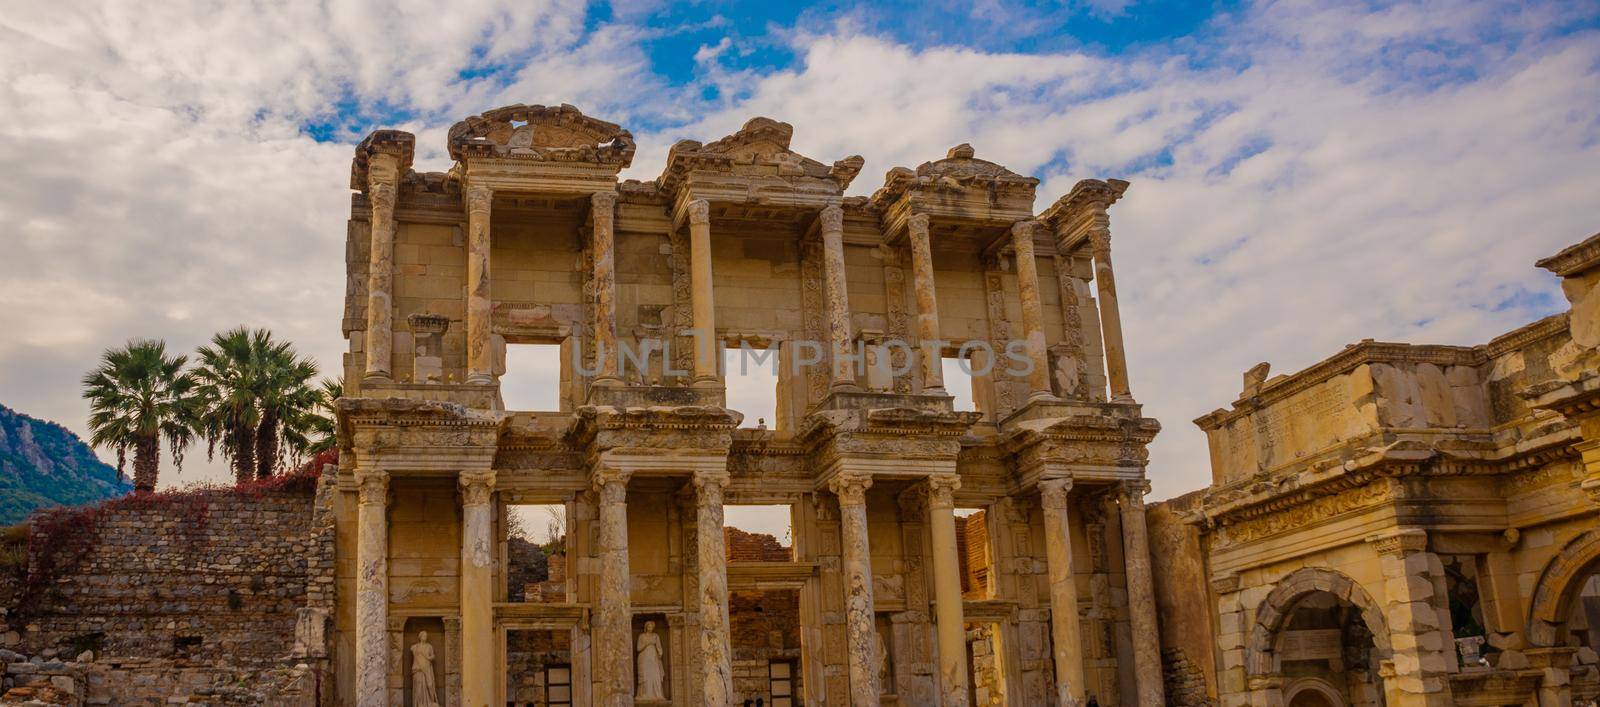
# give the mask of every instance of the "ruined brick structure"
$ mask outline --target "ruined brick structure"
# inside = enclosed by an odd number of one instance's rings
[[[893,168],[870,198],[845,195],[864,164],[859,156],[823,164],[790,149],[791,126],[762,117],[713,142],[679,141],[655,180],[618,181],[635,150],[628,131],[568,107],[511,106],[464,119],[448,131],[449,172],[412,171],[413,135],[377,130],[356,149],[347,254],[345,398],[340,407],[339,553],[335,648],[336,691],[346,705],[499,705],[542,683],[549,704],[570,693],[573,704],[968,705],[975,695],[967,637],[975,629],[988,636],[999,675],[982,683],[985,701],[1018,704],[1159,704],[1162,684],[1144,521],[1146,446],[1160,428],[1131,397],[1113,278],[1108,212],[1128,183],[1087,179],[1041,211],[1035,209],[1036,180],[979,158],[964,144],[917,168]],[[507,507],[551,503],[566,509],[566,596],[511,602],[504,582]],[[721,349],[745,345],[777,359],[776,419],[750,430],[726,403]],[[507,410],[500,390],[512,346],[560,347],[560,402],[548,410]],[[726,550],[723,504],[780,505],[792,520],[793,552],[754,560]],[[986,579],[964,597],[955,508],[983,509]],[[562,637],[570,664],[511,662],[507,638],[522,631]],[[942,370],[951,356],[975,363],[974,411],[954,411]]]
[[[1537,263],[1561,278],[1570,309],[1475,346],[1428,346],[1362,341],[1293,376],[1268,377],[1265,363],[1247,372],[1239,400],[1196,421],[1210,436],[1213,486],[1149,509],[1170,698],[1177,704],[1330,706],[1590,705],[1600,698],[1600,527],[1600,246],[1599,234]]]

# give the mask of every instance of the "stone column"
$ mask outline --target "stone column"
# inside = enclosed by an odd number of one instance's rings
[[[633,681],[634,671],[629,557],[626,502],[629,473],[603,468],[594,473],[593,483],[599,499],[599,532],[597,556],[600,565],[598,594],[591,622],[593,633],[593,673],[596,679],[595,704],[604,707],[626,707],[633,704]]]
[[[714,384],[717,376],[719,349],[716,333],[713,286],[712,257],[710,246],[710,229],[709,204],[705,199],[690,201],[687,206],[690,235],[690,263],[692,294],[691,305],[694,328],[698,334],[695,341],[694,380],[697,385]]]
[[[369,268],[367,306],[367,326],[364,343],[366,365],[364,379],[382,382],[391,379],[393,338],[393,257],[396,226],[394,216],[397,194],[399,157],[388,154],[376,154],[370,158],[368,174],[368,199],[371,207]]]
[[[1391,633],[1392,654],[1395,676],[1387,680],[1386,692],[1394,697],[1392,707],[1441,707],[1452,704],[1448,675],[1450,661],[1444,650],[1454,650],[1453,642],[1442,627],[1446,620],[1432,602],[1435,594],[1434,575],[1443,575],[1443,567],[1436,555],[1427,551],[1427,533],[1419,528],[1401,528],[1395,531],[1367,538],[1378,553],[1385,582],[1385,613]]]
[[[389,670],[387,555],[387,499],[389,475],[384,471],[358,470],[356,477],[358,484],[356,610],[356,706],[361,707],[384,707],[388,704],[387,685]]]
[[[615,297],[616,293],[614,243],[614,212],[617,195],[613,192],[597,192],[591,195],[591,211],[593,267],[595,352],[599,360],[593,370],[599,370],[594,383],[605,385],[620,383],[618,368],[620,357],[617,340]]]
[[[953,474],[928,477],[929,522],[934,589],[940,699],[941,705],[964,707],[968,705],[968,683],[966,639],[953,495],[960,486],[959,478]]]
[[[495,702],[497,661],[493,623],[493,583],[494,543],[491,532],[494,509],[492,503],[495,479],[493,471],[462,472],[459,478],[463,513],[461,564],[462,699],[464,707],[488,707]]]
[[[723,490],[729,482],[728,474],[697,473],[693,479],[697,490],[697,554],[700,601],[700,644],[703,669],[703,704],[718,707],[730,705],[733,698],[728,596],[724,534]]]
[[[924,384],[924,391],[929,393],[944,394],[942,371],[942,352],[939,345],[939,320],[929,234],[930,217],[926,214],[915,214],[908,219],[907,224],[912,264],[913,286],[917,307],[916,325],[921,353]]]
[[[1099,297],[1100,318],[1109,385],[1113,400],[1131,400],[1126,358],[1111,259],[1109,220],[1105,207],[1100,207],[1088,234],[1095,271],[1094,277]]]
[[[467,382],[473,384],[490,384],[494,383],[491,340],[492,326],[492,301],[490,279],[490,255],[491,247],[490,224],[492,189],[482,186],[469,186],[466,191],[466,202],[468,211],[466,337],[468,373]]]
[[[830,386],[833,390],[855,388],[850,356],[852,351],[845,265],[843,253],[843,211],[839,205],[830,205],[822,210],[818,218],[823,244],[826,312],[832,355]]]
[[[1082,704],[1085,692],[1081,631],[1072,554],[1068,497],[1073,482],[1069,477],[1040,481],[1041,505],[1043,511],[1050,591],[1052,643],[1058,706],[1074,706]]]
[[[1149,488],[1148,480],[1126,482],[1122,485],[1121,520],[1127,588],[1134,656],[1134,665],[1139,704],[1165,704],[1163,678],[1151,563],[1149,553],[1144,497]]]
[[[839,500],[844,579],[848,665],[850,681],[850,704],[854,707],[869,707],[879,704],[878,663],[870,549],[868,536],[865,494],[872,482],[870,475],[842,473],[829,480],[829,488]]]
[[[1027,220],[1014,224],[1011,233],[1016,258],[1023,329],[1027,353],[1032,365],[1028,378],[1030,400],[1051,398],[1050,377],[1036,260],[1033,239],[1037,221]]]

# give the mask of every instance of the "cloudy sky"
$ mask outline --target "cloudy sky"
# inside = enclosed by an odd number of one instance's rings
[[[1166,426],[1151,455],[1156,497],[1203,486],[1209,475],[1202,436],[1189,421],[1236,398],[1243,370],[1265,359],[1280,373],[1304,367],[1361,338],[1471,344],[1564,307],[1554,280],[1531,263],[1600,229],[1600,4],[1295,2],[1248,4],[1109,0],[1053,3],[989,0],[798,4],[624,0],[605,5],[555,1],[162,3],[0,0],[0,342],[0,403],[83,430],[78,380],[102,350],[133,337],[160,337],[183,350],[234,324],[270,327],[331,369],[339,362],[343,240],[352,145],[379,125],[418,133],[418,169],[445,169],[444,131],[456,119],[507,103],[568,103],[633,129],[640,146],[630,177],[653,178],[674,139],[717,139],[756,114],[794,123],[796,149],[825,161],[859,152],[868,163],[853,192],[869,194],[887,169],[940,157],[950,145],[970,141],[981,156],[1041,177],[1041,208],[1083,177],[1126,177],[1134,186],[1113,212],[1114,243],[1135,395]],[[226,477],[196,452],[181,474],[164,469],[165,485]]]

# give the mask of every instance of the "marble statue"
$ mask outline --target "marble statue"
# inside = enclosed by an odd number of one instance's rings
[[[655,623],[647,620],[643,633],[638,637],[636,646],[637,654],[637,681],[636,700],[663,700],[667,699],[664,693],[664,670],[662,658],[662,647],[659,635],[655,633]]]
[[[412,657],[412,707],[439,707],[437,696],[434,667],[435,655],[433,646],[428,642],[428,633],[420,630],[417,642],[410,649]]]

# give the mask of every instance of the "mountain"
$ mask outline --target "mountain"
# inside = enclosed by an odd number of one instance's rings
[[[99,460],[89,446],[74,434],[59,424],[30,417],[0,405],[0,524],[8,525],[23,521],[33,509],[55,505],[77,505],[126,494],[133,488],[113,467]]]

